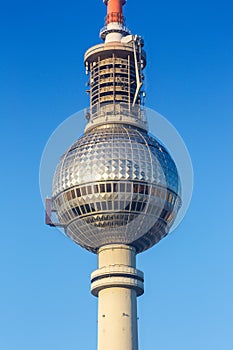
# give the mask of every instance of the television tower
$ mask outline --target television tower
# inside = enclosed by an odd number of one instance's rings
[[[136,268],[136,255],[153,246],[168,234],[181,205],[180,192],[180,180],[175,163],[164,146],[149,133],[144,111],[143,70],[146,64],[146,55],[143,49],[143,41],[140,36],[131,34],[125,24],[122,9],[127,0],[103,0],[107,8],[106,25],[99,33],[103,42],[87,50],[84,59],[88,80],[90,99],[90,107],[86,113],[87,123],[84,134],[65,152],[57,166],[53,179],[52,198],[46,200],[46,223],[52,226],[58,225],[63,227],[67,236],[84,248],[98,255],[98,269],[91,274],[91,293],[98,298],[98,350],[138,350],[137,311],[137,297],[144,293],[144,277],[142,272]],[[57,222],[52,222],[52,212],[56,212]]]

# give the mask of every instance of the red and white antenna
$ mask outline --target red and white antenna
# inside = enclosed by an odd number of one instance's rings
[[[106,24],[113,23],[120,23],[124,24],[124,19],[122,10],[122,6],[126,3],[126,0],[104,0],[104,2],[107,6],[107,13],[106,20]]]
[[[100,36],[106,43],[108,42],[121,41],[122,37],[130,34],[130,31],[125,26],[125,20],[123,14],[123,6],[126,2],[126,0],[103,0],[104,3],[107,7],[107,14],[105,20],[105,27],[101,30],[100,35]]]

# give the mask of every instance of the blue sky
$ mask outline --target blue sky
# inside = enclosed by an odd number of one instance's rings
[[[193,198],[187,215],[176,231],[150,250],[138,256],[138,267],[145,272],[145,294],[138,299],[139,333],[140,349],[178,350],[231,350],[233,346],[233,269],[232,248],[233,244],[232,225],[233,172],[232,157],[233,142],[232,101],[233,86],[232,5],[230,1],[169,1],[164,2],[128,0],[125,10],[128,28],[144,37],[148,60],[146,75],[147,106],[156,110],[169,119],[181,134],[190,152],[195,174]],[[8,1],[1,4],[0,25],[1,39],[0,71],[1,161],[1,221],[0,276],[0,348],[5,350],[96,349],[97,301],[89,292],[89,275],[96,267],[96,257],[82,249],[56,231],[44,225],[44,212],[38,185],[39,165],[42,152],[47,140],[55,128],[70,115],[88,106],[88,98],[85,93],[86,78],[83,63],[83,54],[88,47],[99,42],[98,31],[103,25],[105,10],[101,0],[81,2],[77,1],[41,1],[37,3],[29,1]]]

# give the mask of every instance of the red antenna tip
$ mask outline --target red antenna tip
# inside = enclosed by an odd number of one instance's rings
[[[122,11],[122,7],[126,2],[126,0],[104,0],[104,2],[107,6],[107,13],[106,22],[107,26],[109,23],[119,23],[123,24],[124,23],[124,19]]]

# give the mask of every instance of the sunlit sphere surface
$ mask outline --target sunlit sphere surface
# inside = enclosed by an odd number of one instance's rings
[[[64,226],[66,234],[81,246],[95,253],[101,246],[114,243],[127,244],[134,246],[138,252],[148,249],[159,241],[167,234],[175,219],[181,205],[180,194],[180,182],[176,166],[168,152],[157,140],[145,131],[129,125],[115,124],[110,124],[101,127],[97,127],[78,139],[67,151],[62,157],[56,169],[53,180],[53,208],[56,212],[58,220]]]

